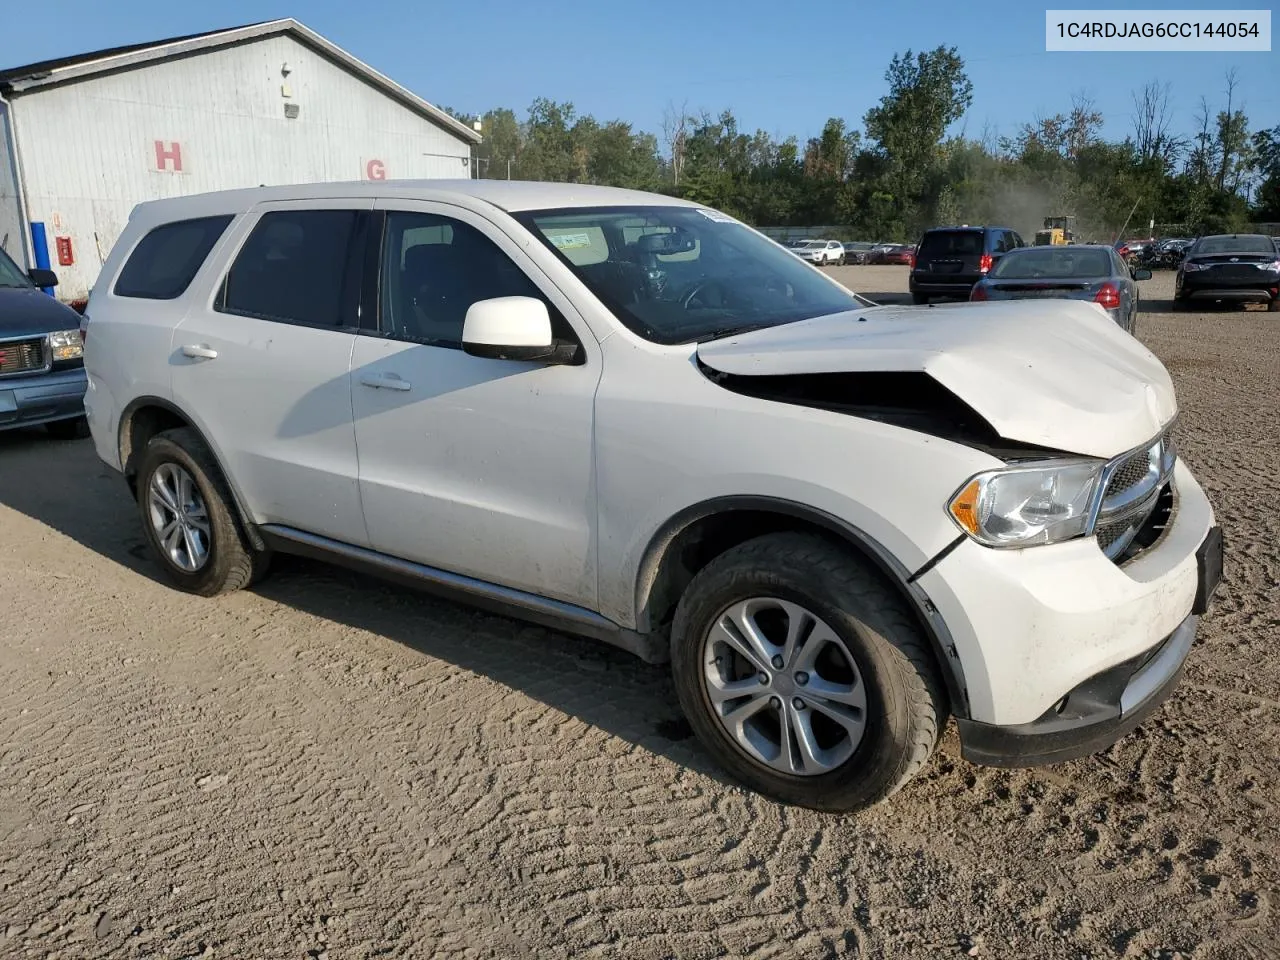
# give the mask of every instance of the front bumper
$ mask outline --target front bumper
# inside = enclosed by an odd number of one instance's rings
[[[1201,276],[1199,272],[1181,274],[1176,286],[1175,295],[1184,300],[1217,300],[1241,302],[1262,302],[1267,303],[1280,298],[1280,279],[1273,273],[1259,271],[1256,279],[1225,280],[1211,276]]]
[[[997,550],[964,539],[916,581],[936,608],[947,629],[966,698],[965,721],[1008,729],[1009,736],[1045,729],[1064,698],[1079,697],[1110,670],[1123,670],[1162,645],[1205,606],[1202,572],[1211,561],[1202,559],[1203,549],[1215,524],[1212,507],[1190,471],[1179,461],[1172,475],[1177,507],[1158,541],[1121,566],[1110,561],[1092,538],[1017,550]],[[1107,722],[1107,715],[1087,711],[1093,722]],[[1133,669],[1120,680],[1132,679]]]
[[[87,382],[83,367],[8,378],[0,378],[0,430],[37,425],[82,416],[84,412],[84,398]]]
[[[981,765],[1001,767],[1029,767],[1064,762],[1104,750],[1137,727],[1157,709],[1177,686],[1195,637],[1199,617],[1189,615],[1157,649],[1101,673],[1070,692],[1061,702],[1033,723],[1001,726],[964,719],[957,719],[964,759]]]

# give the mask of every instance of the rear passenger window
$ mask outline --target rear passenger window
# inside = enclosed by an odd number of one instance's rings
[[[218,311],[300,325],[338,328],[356,326],[362,257],[350,255],[364,218],[357,210],[300,210],[269,212],[263,215],[245,242],[227,274],[215,306]]]
[[[234,217],[227,215],[174,222],[152,229],[138,244],[120,272],[113,291],[116,296],[158,300],[174,300],[184,293],[210,251]]]

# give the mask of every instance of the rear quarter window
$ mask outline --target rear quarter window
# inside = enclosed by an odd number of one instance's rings
[[[154,228],[135,247],[118,276],[113,291],[116,296],[142,299],[163,300],[175,299],[183,294],[215,244],[233,219],[233,214],[173,222]]]

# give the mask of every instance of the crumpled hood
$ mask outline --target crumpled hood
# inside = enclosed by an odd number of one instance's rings
[[[1091,303],[1063,300],[1035,300],[912,307],[879,307],[816,318],[699,344],[698,357],[707,367],[734,376],[769,376],[847,372],[924,372],[974,408],[1004,439],[1107,459],[1147,442],[1172,420],[1178,409],[1169,373],[1155,356]]]

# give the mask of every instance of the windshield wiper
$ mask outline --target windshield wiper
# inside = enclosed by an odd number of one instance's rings
[[[790,321],[770,321],[752,324],[742,324],[718,328],[710,332],[682,342],[688,343],[693,342],[702,343],[733,335],[742,334],[781,325]]]

